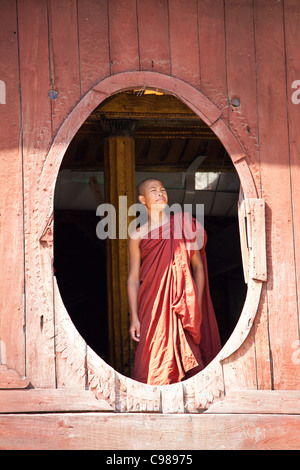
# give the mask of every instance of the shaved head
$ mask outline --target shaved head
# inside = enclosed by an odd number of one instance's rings
[[[137,187],[138,196],[144,196],[146,187],[147,187],[150,182],[160,182],[161,184],[161,181],[154,178],[147,178],[143,180]]]

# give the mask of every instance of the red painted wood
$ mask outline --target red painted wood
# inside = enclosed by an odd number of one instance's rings
[[[53,89],[57,91],[59,95],[57,99],[52,101],[52,123],[53,137],[58,129],[70,111],[80,99],[81,92],[80,87],[79,50],[78,34],[77,13],[76,2],[69,0],[65,0],[58,2],[54,0],[49,0],[48,5],[50,44],[50,59],[52,70],[49,71]]]
[[[298,450],[300,443],[300,415],[225,414],[171,415],[141,413],[83,413],[58,413],[6,414],[0,415],[0,449],[13,450],[112,450],[107,456],[113,458],[115,450],[127,450],[132,452],[128,454],[139,458],[138,450],[149,450],[153,456],[153,462],[158,462],[158,453],[152,449],[161,450],[174,450],[178,456],[181,449],[185,450]],[[196,462],[193,453],[191,459],[183,461],[188,465]],[[110,463],[104,453],[103,463]],[[146,458],[151,459],[146,455],[139,460]],[[190,455],[187,451],[183,455]]]
[[[292,361],[294,341],[298,339],[298,325],[296,296],[291,196],[287,110],[283,16],[283,3],[260,3],[260,7],[255,9],[255,35],[258,79],[257,84],[260,156],[262,193],[266,201],[267,245],[268,277],[267,294],[270,344],[272,358],[274,389],[300,388],[299,366]]]
[[[40,261],[38,223],[38,194],[36,190],[39,185],[39,179],[51,142],[51,105],[48,97],[49,79],[48,27],[46,1],[29,0],[18,5],[19,42],[20,46],[19,50],[21,69],[21,92],[23,133],[24,189],[25,233],[26,309],[26,374],[34,386],[51,387],[55,386],[53,311],[48,307],[46,288],[48,283],[40,269]]]
[[[15,390],[0,390],[0,415],[3,413],[51,413],[55,412],[104,411],[108,412],[113,410],[106,401],[96,398],[93,392],[86,390],[74,390],[66,388],[58,388],[56,389],[37,389]]]
[[[300,162],[299,158],[300,152],[300,138],[299,134],[300,122],[300,103],[295,105],[295,95],[293,99],[293,94],[300,88],[298,84],[296,89],[291,87],[295,80],[300,80],[299,46],[300,36],[299,24],[300,20],[300,3],[296,0],[287,3],[284,7],[284,23],[285,29],[287,78],[286,82],[287,90],[286,89],[289,124],[289,141],[291,180],[292,214],[295,266],[294,268],[296,273],[297,287],[298,311],[298,323],[300,326],[300,234],[300,189],[299,185],[300,177]],[[296,362],[300,360],[300,343],[296,333],[292,346],[293,350],[293,357]]]
[[[197,11],[197,0],[190,0],[188,3],[184,0],[172,0],[169,4],[170,43],[171,63],[171,72],[172,76],[180,78],[184,80],[199,89],[200,83],[199,57]]]
[[[8,0],[1,3],[0,26],[0,41],[1,55],[0,78],[5,84],[5,104],[0,104],[0,143],[1,147],[0,168],[0,273],[0,363],[7,363],[9,367],[18,370],[22,376],[25,372],[25,338],[23,329],[24,321],[24,243],[23,220],[23,198],[21,132],[19,85],[18,36],[16,10]]]
[[[169,34],[168,23],[168,5],[167,0],[151,0],[146,2],[142,0],[138,0],[137,5],[138,21],[139,43],[141,69],[170,74]]]
[[[267,293],[267,287],[264,283],[260,303],[257,314],[255,318],[254,325],[255,349],[257,381],[257,388],[263,390],[268,390],[272,388],[272,361],[268,331],[268,316]]]
[[[247,0],[237,3],[232,0],[226,1],[225,12],[226,47],[227,81],[229,102],[236,97],[240,100],[241,105],[237,108],[230,106],[228,115],[230,127],[238,138],[245,150],[247,160],[250,164],[250,168],[256,185],[258,194],[260,193],[259,152],[258,143],[257,103],[256,94],[256,87],[255,48],[253,22],[253,1]],[[258,325],[254,327],[255,337],[253,352],[256,358],[256,367],[252,368],[253,380],[258,381],[257,388],[271,388],[271,379],[270,360],[267,318],[265,314],[266,304],[260,306],[260,315],[257,319]],[[250,364],[247,360],[244,367]],[[262,317],[265,321],[262,324]]]
[[[200,63],[201,91],[207,96],[221,109],[225,108],[222,115],[227,116],[227,87],[226,68],[224,19],[224,4],[223,0],[201,0],[198,4],[198,19],[199,29],[198,29],[200,53]]]
[[[269,414],[279,414],[283,413],[287,415],[300,414],[300,391],[296,390],[277,391],[271,390],[260,390],[252,391],[248,390],[244,391],[238,390],[234,390],[228,394],[227,394],[224,400],[218,402],[210,407],[207,413],[224,413]]]
[[[100,80],[110,74],[109,54],[108,21],[107,4],[107,0],[81,0],[78,4],[78,22],[80,67],[81,91],[82,96]]]
[[[137,21],[136,0],[111,0],[109,3],[109,33],[110,49],[111,71],[112,75],[122,71],[137,70],[139,69],[139,51],[138,40]]]
[[[225,13],[226,52],[227,78],[228,97],[230,106],[228,115],[230,126],[234,131],[246,151],[248,161],[250,162],[253,175],[259,192],[260,184],[258,165],[258,133],[257,114],[255,52],[254,34],[253,23],[253,2],[250,0],[244,0],[238,4],[234,0],[230,0],[226,2]],[[232,106],[231,102],[234,98],[238,98],[241,103],[239,107]],[[238,30],[235,25],[239,25]]]

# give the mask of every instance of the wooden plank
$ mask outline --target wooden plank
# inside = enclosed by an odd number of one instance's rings
[[[113,411],[109,404],[105,400],[97,399],[93,392],[84,390],[52,389],[29,389],[24,391],[18,390],[0,391],[0,413],[24,413],[59,412],[82,411]]]
[[[169,74],[170,70],[169,35],[168,32],[168,7],[167,0],[149,0],[146,2],[142,0],[138,0],[137,5],[139,42],[140,60],[140,65],[142,70],[146,70]]]
[[[177,96],[209,126],[216,122],[220,117],[222,113],[214,104],[201,93],[201,94],[193,87],[182,80],[155,72],[143,71],[139,72],[124,72],[108,78],[104,80],[94,87],[95,96],[97,95],[102,99],[122,90],[136,88],[156,88],[160,90],[164,90]],[[240,149],[238,152],[239,158],[242,158],[241,154],[242,152],[238,143],[232,147]],[[224,122],[219,120],[218,122]],[[100,93],[103,95],[98,95]]]
[[[273,370],[273,388],[278,389],[296,389],[300,387],[299,365],[293,361],[293,350],[292,345],[299,340],[299,326],[297,314],[297,304],[295,284],[295,272],[291,196],[291,185],[290,176],[285,65],[286,61],[283,24],[283,3],[262,3],[255,10],[255,33],[257,64],[257,86],[262,193],[266,203],[267,252],[268,272],[267,299],[268,305],[269,333]]]
[[[55,388],[54,339],[51,276],[52,271],[51,252],[47,247],[41,247],[39,240],[39,199],[38,194],[39,180],[51,142],[51,106],[48,98],[49,82],[48,26],[47,11],[47,1],[31,0],[18,4],[18,14],[20,55],[23,135],[24,180],[25,231],[26,303],[26,374],[35,386]],[[42,228],[45,228],[46,219]]]
[[[79,46],[81,85],[81,92],[82,96],[94,85],[103,78],[109,75],[110,71],[108,33],[108,21],[107,0],[80,0],[78,3],[78,18]]]
[[[139,70],[139,55],[138,40],[137,23],[136,0],[110,0],[109,5],[109,35],[110,47],[111,73],[114,74],[126,71]]]
[[[248,286],[247,296],[242,313],[236,328],[223,349],[221,355],[230,349],[234,353],[227,357],[228,353],[224,356],[223,367],[225,386],[225,390],[227,391],[234,387],[249,389],[257,388],[257,376],[255,340],[254,334],[257,330],[253,326],[255,317],[259,308],[260,299],[262,288],[262,281],[266,280],[266,258],[265,231],[264,202],[260,199],[249,198],[243,201],[245,208],[245,214],[247,218],[247,250],[249,258],[243,260],[249,266],[245,266],[247,272]],[[244,342],[238,341],[238,331],[244,338]],[[249,336],[245,339],[245,335],[248,330]],[[241,220],[241,226],[243,226],[243,220]],[[266,336],[266,344],[268,344],[267,338]],[[238,348],[238,342],[241,346]]]
[[[256,280],[267,281],[266,250],[265,219],[265,205],[263,199],[251,198],[244,200],[242,194],[240,194],[239,205],[239,225],[241,241],[241,249],[243,261],[245,281],[248,282],[249,277]]]
[[[261,281],[267,281],[266,250],[265,218],[265,204],[263,199],[250,198],[246,200],[246,205],[250,220],[251,236],[251,248],[253,255],[249,273],[250,277],[253,279]]]
[[[171,66],[171,72],[172,76],[180,78],[198,89],[200,85],[199,57],[198,26],[197,19],[198,15],[197,8],[197,0],[190,0],[187,9],[185,0],[173,0],[168,3],[169,9],[169,24],[170,44]]]
[[[228,357],[222,361],[224,378],[225,392],[227,393],[235,388],[246,390],[253,390],[257,389],[256,365],[255,350],[254,330],[252,326],[247,337],[239,348]],[[231,336],[226,345],[231,343]],[[238,329],[242,331],[242,328]]]
[[[1,71],[0,78],[5,85],[5,105],[1,99],[0,110],[0,137],[1,147],[0,170],[0,262],[0,364],[6,363],[10,367],[18,371],[21,375],[25,375],[25,358],[24,309],[24,249],[22,164],[20,98],[19,89],[20,83],[18,53],[18,36],[16,8],[14,2],[8,0],[1,2],[0,29],[0,46],[1,50],[0,67]]]
[[[224,400],[214,403],[205,413],[225,413],[266,414],[300,414],[300,391],[298,390],[281,391],[267,390],[258,390],[254,391],[248,390],[231,390]]]
[[[108,249],[107,256],[107,273],[111,280],[108,284],[108,295],[109,301],[108,316],[110,363],[120,372],[125,375],[129,375],[130,363],[129,314],[129,310],[127,294],[128,260],[127,231],[127,227],[130,220],[127,215],[128,209],[135,201],[135,176],[134,167],[135,163],[134,152],[134,138],[130,136],[112,135],[105,140],[104,164],[105,166],[105,200],[107,204],[112,204],[116,211],[116,222],[118,226],[115,239],[111,237],[106,240]],[[120,196],[125,196],[125,201],[126,207],[121,208],[121,203]]]
[[[121,94],[115,96],[110,100],[105,103],[103,103],[99,112],[99,118],[103,116],[111,119],[124,118],[140,119],[138,120],[160,119],[164,118],[168,119],[193,120],[197,120],[197,117],[192,110],[180,101],[169,95],[143,95],[142,97],[135,94]]]
[[[64,120],[71,110],[78,102],[81,96],[80,87],[79,53],[78,38],[77,11],[76,1],[70,0],[65,0],[58,2],[55,0],[48,0],[49,29],[49,37],[50,71],[51,87],[58,92],[58,98],[51,101],[52,107],[52,130],[54,136]]]
[[[198,12],[200,59],[201,91],[217,105],[221,109],[227,106],[227,86],[226,69],[224,15],[224,4],[223,0],[201,0],[198,4]],[[224,119],[227,119],[227,112],[226,107],[223,112]]]
[[[230,126],[244,148],[246,153],[247,161],[251,163],[250,167],[258,190],[260,185],[258,142],[257,106],[256,91],[256,64],[253,19],[253,4],[252,0],[243,0],[238,3],[233,0],[228,0],[225,4],[226,62],[228,98],[230,106],[228,116]],[[231,99],[238,98],[241,105],[237,107],[231,106]]]
[[[132,452],[136,450],[173,450],[177,451],[182,450],[297,450],[300,445],[300,415],[237,414],[217,414],[179,415],[139,414],[129,413],[125,414],[103,413],[9,414],[0,414],[0,449],[13,450],[29,449],[40,450],[128,450]]]
[[[292,99],[299,86],[295,90],[292,86],[295,80],[300,80],[300,72],[299,51],[298,46],[300,42],[300,31],[299,27],[300,17],[300,4],[297,0],[293,0],[284,5],[285,36],[286,56],[287,86],[287,98],[288,106],[289,128],[290,156],[291,186],[292,206],[295,266],[297,287],[298,311],[298,322],[300,331],[300,268],[300,202],[300,185],[299,187],[300,173],[299,157],[300,151],[300,138],[299,134],[300,118],[300,104],[295,104]],[[299,350],[300,344],[299,339],[295,338],[293,344]]]
[[[261,292],[262,286],[261,282],[250,279],[248,285],[247,296],[243,308],[242,312],[237,325],[230,337],[220,352],[220,356],[221,360],[226,358],[238,349],[242,345],[250,331],[252,327],[259,303]]]
[[[256,362],[257,389],[264,389],[268,390],[272,388],[271,361],[271,353],[268,332],[268,318],[267,295],[267,286],[265,282],[262,287],[260,301],[254,321],[255,352]]]

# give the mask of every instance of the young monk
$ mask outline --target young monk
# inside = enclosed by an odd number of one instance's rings
[[[138,187],[139,201],[146,207],[149,221],[131,234],[128,245],[129,253],[128,297],[131,316],[130,335],[138,344],[135,352],[134,373],[135,380],[153,385],[164,385],[178,382],[192,376],[204,368],[220,350],[220,337],[209,292],[206,257],[204,249],[206,242],[206,236],[203,228],[192,216],[181,213],[167,214],[168,198],[167,193],[161,181],[153,179],[146,179]]]

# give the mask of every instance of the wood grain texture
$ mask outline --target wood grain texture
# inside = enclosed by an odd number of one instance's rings
[[[226,54],[226,68],[228,103],[228,119],[230,127],[239,140],[245,151],[258,191],[260,188],[260,179],[258,162],[259,158],[257,113],[256,66],[253,8],[253,2],[250,0],[243,0],[237,4],[235,1],[230,0],[225,2],[225,32]],[[241,106],[233,106],[232,101],[236,97],[239,101]],[[238,29],[235,25],[239,25]]]
[[[258,390],[254,391],[248,390],[232,390],[226,396],[224,400],[214,403],[205,413],[228,413],[265,414],[300,414],[300,401],[299,403],[300,393],[298,390],[277,391],[271,390]]]
[[[108,4],[107,0],[80,0],[78,3],[78,31],[80,70],[80,75],[81,97],[87,92],[100,80],[109,75],[110,71],[109,43],[108,30]]]
[[[0,27],[1,66],[0,78],[5,85],[5,104],[0,103],[0,139],[1,147],[0,172],[0,265],[0,364],[5,363],[10,367],[17,370],[21,375],[25,375],[25,336],[23,328],[25,320],[24,305],[24,240],[23,185],[22,138],[22,126],[19,89],[20,85],[20,75],[18,55],[18,37],[17,14],[14,2],[6,1],[1,3]]]
[[[198,25],[197,0],[190,0],[187,9],[185,0],[173,0],[168,3],[169,7],[169,20],[170,42],[171,68],[171,75],[175,77],[180,78],[199,89],[200,81],[199,58]]]
[[[297,308],[298,322],[300,326],[300,268],[299,270],[300,262],[300,191],[299,185],[300,173],[300,163],[299,159],[300,149],[300,138],[298,130],[300,123],[300,104],[295,104],[292,99],[293,94],[296,90],[292,86],[295,80],[300,80],[300,65],[298,53],[298,46],[300,38],[299,24],[300,18],[300,4],[295,0],[287,3],[284,7],[285,56],[286,58],[286,93],[287,97],[288,119],[289,144],[290,162],[291,191],[292,211],[293,237],[294,249],[295,271],[297,291],[298,310]],[[295,330],[295,337],[293,344],[299,350],[300,343]]]
[[[127,295],[128,261],[128,252],[127,229],[129,223],[128,210],[135,202],[135,147],[133,137],[128,135],[111,135],[105,139],[104,165],[105,171],[105,201],[116,209],[116,236],[106,239],[107,253],[106,261],[107,265],[108,291],[108,310],[109,348],[110,362],[120,373],[130,375],[130,347],[129,330],[130,322]]]
[[[264,282],[262,289],[259,306],[254,321],[255,352],[256,362],[256,366],[257,386],[258,390],[272,390],[272,375],[271,352],[268,331],[268,317],[267,294],[267,286]]]
[[[138,26],[139,47],[140,65],[142,70],[156,71],[162,73],[170,74],[170,61],[169,38],[168,15],[168,4],[167,0],[151,0],[146,2],[142,0],[138,0],[137,4]]]
[[[292,345],[299,338],[294,256],[290,167],[286,84],[284,36],[283,21],[283,3],[262,3],[259,8],[255,8],[255,35],[258,79],[257,86],[260,150],[260,161],[262,194],[266,202],[268,283],[267,287],[269,332],[273,371],[273,388],[278,389],[298,388],[300,378],[298,372],[298,365],[293,362],[292,357],[293,352]]]
[[[54,412],[104,411],[108,412],[113,410],[105,400],[100,400],[96,399],[94,394],[90,391],[85,391],[62,389],[36,389],[20,390],[0,391],[0,413],[29,413]]]
[[[136,0],[110,0],[109,5],[109,33],[110,55],[111,74],[114,74],[125,71],[130,71],[139,70],[139,51],[138,40],[137,19]]]
[[[263,282],[267,280],[266,261],[265,220],[265,210],[264,201],[261,199],[248,198],[241,202],[239,209],[239,216],[241,225],[247,224],[247,233],[246,240],[243,240],[244,252],[244,264],[248,284],[247,295],[239,321],[235,329],[220,354],[225,359],[222,361],[226,394],[232,387],[243,389],[253,389],[257,388],[257,377],[255,347],[255,329],[253,326],[260,303]],[[241,213],[245,207],[245,214]]]
[[[75,449],[82,450],[153,450],[233,450],[295,450],[299,448],[300,422],[300,415],[232,414],[173,415],[142,414],[84,413],[63,413],[51,414],[15,414],[0,415],[0,449],[69,450]],[[10,433],[6,432],[9,426]]]
[[[221,0],[202,0],[198,2],[198,29],[200,56],[200,65],[201,91],[219,107],[223,112],[224,119],[228,122],[228,113],[227,108],[228,104],[227,93],[226,62],[225,24],[224,15],[224,2]]]
[[[24,190],[25,232],[26,331],[26,374],[35,385],[55,387],[53,311],[51,289],[52,279],[52,272],[51,253],[40,246],[38,228],[38,194],[39,180],[51,141],[51,106],[48,98],[49,80],[48,24],[46,1],[30,0],[18,6],[19,42],[21,92],[23,135]]]
[[[50,74],[51,84],[51,88],[58,92],[58,99],[51,101],[52,109],[52,131],[54,137],[58,129],[63,121],[79,100],[81,93],[81,81],[79,63],[79,54],[77,14],[77,7],[76,2],[69,0],[64,0],[59,2],[55,0],[50,0],[47,4],[48,23],[47,30],[49,27],[49,54],[51,66]]]

